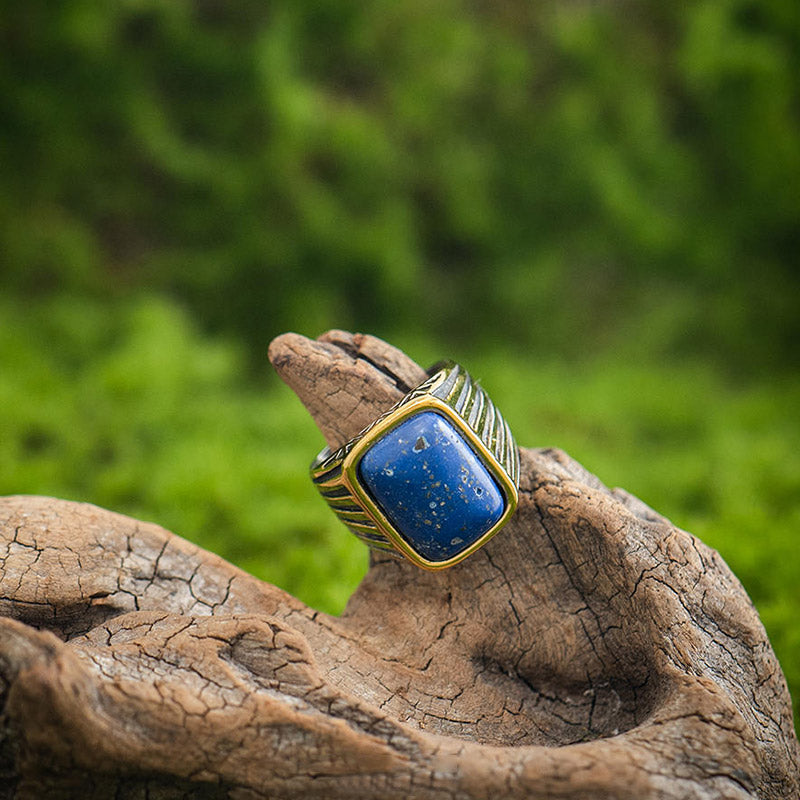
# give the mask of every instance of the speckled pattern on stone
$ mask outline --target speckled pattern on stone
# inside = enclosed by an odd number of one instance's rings
[[[371,446],[359,463],[359,478],[395,528],[419,554],[431,561],[442,561],[456,556],[497,523],[505,509],[505,499],[495,480],[464,439],[448,420],[434,411],[423,411],[405,420],[385,434]]]

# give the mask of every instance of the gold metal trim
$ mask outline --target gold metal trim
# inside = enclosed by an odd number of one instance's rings
[[[447,362],[425,382],[407,395],[392,409],[380,417],[359,435],[335,452],[326,447],[312,463],[311,473],[313,481],[334,512],[349,529],[371,547],[385,550],[391,548],[418,566],[428,570],[445,569],[463,560],[486,544],[506,523],[517,507],[519,462],[516,447],[507,424],[486,395],[457,364]],[[385,434],[411,416],[426,410],[436,411],[446,418],[468,443],[495,480],[504,496],[505,506],[502,516],[489,530],[458,554],[444,561],[432,561],[420,555],[392,524],[358,479],[358,465],[368,449]],[[448,389],[443,398],[440,393],[449,379]],[[470,420],[462,414],[468,406],[470,410]],[[474,416],[474,426],[469,423]]]

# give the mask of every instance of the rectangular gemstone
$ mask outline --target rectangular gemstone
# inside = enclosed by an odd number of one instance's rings
[[[493,476],[454,425],[439,412],[427,410],[413,415],[390,430],[368,448],[358,464],[359,481],[394,527],[419,555],[430,561],[444,561],[457,555],[477,540],[498,522],[506,508],[504,496]]]

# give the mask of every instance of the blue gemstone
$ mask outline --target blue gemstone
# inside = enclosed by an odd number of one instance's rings
[[[430,561],[444,561],[460,553],[498,522],[505,508],[504,496],[493,477],[455,427],[442,415],[433,411],[422,411],[404,421],[386,433],[369,448],[358,465],[359,479],[396,530],[406,539],[415,551]]]

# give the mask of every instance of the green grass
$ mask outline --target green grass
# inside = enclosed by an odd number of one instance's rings
[[[155,297],[110,306],[65,299],[20,307],[0,301],[0,494],[38,493],[86,501],[164,525],[327,612],[339,612],[366,569],[366,552],[329,514],[307,478],[307,464],[322,445],[322,437],[290,390],[271,377],[265,351],[263,380],[247,374],[245,356],[235,343],[201,336],[178,307]],[[736,383],[702,362],[651,364],[620,356],[578,363],[520,359],[499,349],[481,353],[447,353],[464,361],[498,402],[523,446],[560,446],[610,485],[621,485],[721,552],[753,598],[795,695],[800,694],[800,590],[797,536],[800,526],[800,378],[795,376],[749,384]],[[431,341],[400,342],[423,363],[440,355]]]

